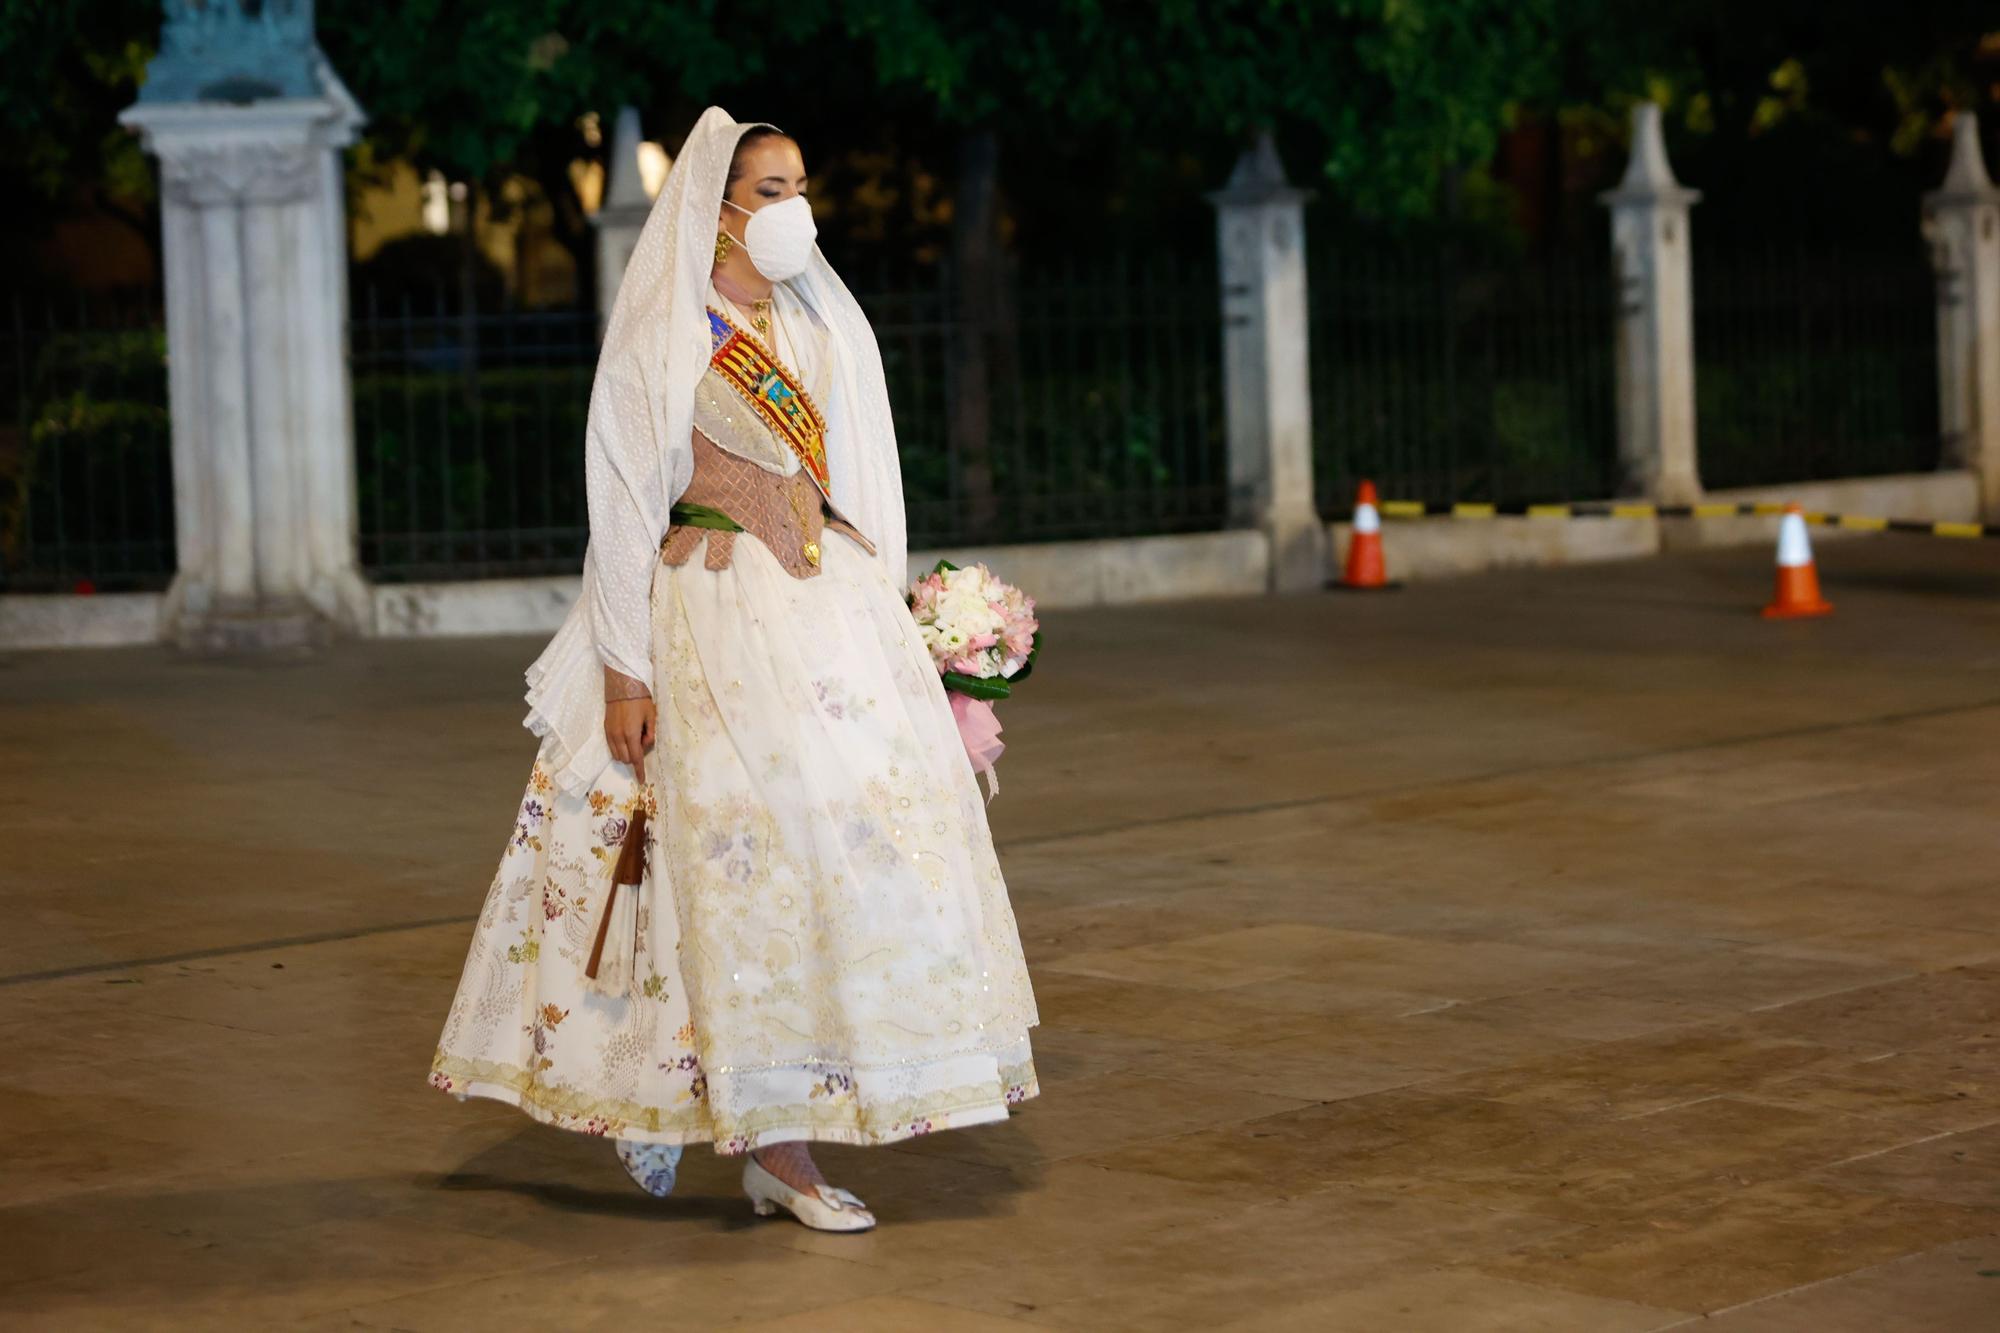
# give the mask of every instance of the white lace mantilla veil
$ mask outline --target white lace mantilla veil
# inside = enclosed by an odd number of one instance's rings
[[[587,412],[585,462],[590,531],[579,597],[550,643],[526,672],[527,728],[545,740],[549,765],[563,790],[580,793],[612,761],[603,730],[603,664],[651,684],[650,588],[670,508],[692,479],[693,392],[710,359],[710,334],[705,309],[720,202],[740,135],[762,122],[738,122],[711,105],[692,128],[647,216],[615,297],[598,359]],[[896,444],[879,349],[866,316],[817,246],[805,271],[783,284],[826,325],[831,363],[827,394],[818,402],[828,421],[827,454],[833,503],[875,544],[880,571],[897,591],[906,581],[907,530]]]

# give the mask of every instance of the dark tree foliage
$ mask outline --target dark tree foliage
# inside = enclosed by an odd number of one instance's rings
[[[969,155],[991,162],[998,193],[993,225],[1008,248],[1053,254],[1129,243],[1197,245],[1212,224],[1200,193],[1219,184],[1248,132],[1273,128],[1296,180],[1319,190],[1318,212],[1410,222],[1479,211],[1483,177],[1504,137],[1537,119],[1562,128],[1564,152],[1595,150],[1615,170],[1625,104],[1638,95],[1664,100],[1682,174],[1708,191],[1704,227],[1752,228],[1797,214],[1863,235],[1906,233],[1915,194],[1936,180],[1940,123],[1954,108],[1996,109],[2000,20],[1976,0],[1773,0],[1753,7],[1716,0],[1058,0],[1035,6],[938,4],[917,0],[415,0],[399,5],[319,0],[320,40],[371,116],[360,167],[400,157],[488,188],[506,174],[534,178],[554,207],[560,237],[581,252],[587,233],[569,166],[602,151],[579,127],[585,114],[638,104],[653,135],[671,143],[709,100],[794,131],[828,192],[842,199],[836,233],[891,260],[933,259],[957,245],[949,201],[979,185],[964,174]],[[0,184],[19,205],[7,226],[31,232],[82,206],[111,210],[148,235],[155,230],[150,167],[114,116],[132,100],[158,33],[159,9],[147,0],[0,0],[0,93],[11,131],[0,144]],[[1570,208],[1593,210],[1587,171],[1570,183]]]

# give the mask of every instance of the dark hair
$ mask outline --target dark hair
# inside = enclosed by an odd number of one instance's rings
[[[743,158],[746,151],[757,144],[772,138],[793,141],[791,136],[773,127],[760,125],[747,130],[738,141],[734,151],[725,184],[725,192],[739,180],[744,169]]]

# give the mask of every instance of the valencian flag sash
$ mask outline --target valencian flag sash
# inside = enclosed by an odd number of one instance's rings
[[[822,492],[831,499],[825,448],[826,423],[795,376],[780,364],[762,343],[732,323],[712,306],[708,308],[712,345],[711,367],[744,399],[771,432],[786,443]]]

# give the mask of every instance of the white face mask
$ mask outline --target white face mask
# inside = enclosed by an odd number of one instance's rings
[[[810,261],[816,237],[816,228],[808,201],[804,195],[796,195],[753,211],[724,198],[725,204],[747,214],[749,219],[744,228],[743,243],[752,264],[764,277],[773,281],[785,281],[804,271]]]

